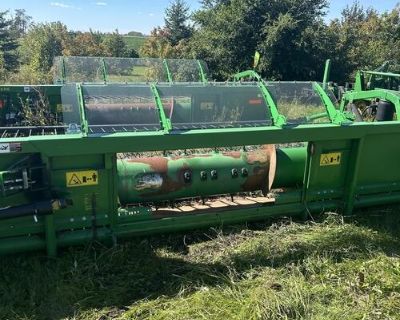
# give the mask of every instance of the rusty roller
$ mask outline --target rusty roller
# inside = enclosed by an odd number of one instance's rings
[[[155,157],[118,160],[119,196],[121,204],[154,203],[168,201],[182,200],[197,197],[204,197],[247,192],[262,191],[265,195],[271,189],[277,170],[277,156],[287,163],[293,156],[282,150],[277,151],[273,145],[265,145],[258,149],[249,151],[214,152],[214,153],[175,157]],[[284,179],[293,181],[302,179],[298,176],[294,175],[288,178],[282,171],[278,170],[280,180]],[[298,168],[305,164],[305,157],[301,156],[296,159]],[[299,148],[302,154],[305,152],[304,148]],[[279,182],[275,184],[279,186]]]

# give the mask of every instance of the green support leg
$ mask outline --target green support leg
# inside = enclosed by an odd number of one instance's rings
[[[54,222],[54,215],[48,215],[46,216],[45,217],[45,227],[46,243],[46,247],[48,256],[53,257],[57,255],[57,241]]]
[[[351,178],[348,185],[347,195],[345,203],[345,207],[344,214],[348,215],[352,214],[354,206],[356,193],[357,184],[358,178],[361,159],[363,145],[364,143],[364,138],[359,139],[354,142],[355,145],[353,149],[354,158],[351,172],[349,174]]]

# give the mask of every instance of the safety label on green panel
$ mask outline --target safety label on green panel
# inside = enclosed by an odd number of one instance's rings
[[[92,170],[88,171],[84,171],[68,172],[66,174],[66,183],[67,187],[80,187],[98,185],[99,178],[98,177],[98,171]]]
[[[337,152],[333,153],[329,153],[321,154],[320,159],[320,166],[335,166],[340,165],[341,161],[342,153],[340,152]]]

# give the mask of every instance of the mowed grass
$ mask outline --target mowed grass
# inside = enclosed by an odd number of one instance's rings
[[[49,259],[40,253],[0,258],[0,318],[7,319],[208,319],[400,319],[400,246],[398,222],[399,207],[393,207],[385,210],[360,213],[359,217],[346,219],[335,214],[326,214],[314,221],[299,222],[283,219],[263,223],[190,232],[184,234],[166,235],[133,239],[111,248],[96,244],[83,248],[66,249],[57,259]]]
[[[133,49],[137,52],[139,52],[140,49],[143,45],[147,39],[147,37],[133,36],[123,36],[124,40],[128,49]]]

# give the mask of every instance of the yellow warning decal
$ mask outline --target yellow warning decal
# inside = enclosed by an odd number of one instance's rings
[[[340,152],[334,152],[336,153],[331,153],[321,154],[320,159],[320,166],[336,166],[340,165],[342,156],[342,153]]]
[[[82,171],[70,172],[66,172],[66,186],[69,187],[80,187],[98,185],[99,178],[98,171],[92,170],[88,171]]]

